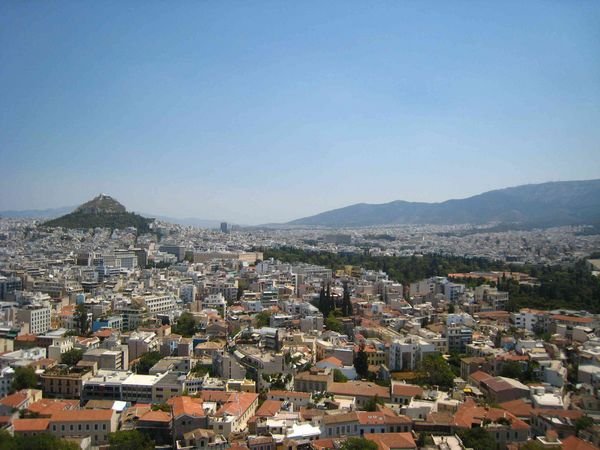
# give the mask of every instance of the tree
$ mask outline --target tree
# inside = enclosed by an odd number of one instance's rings
[[[256,325],[258,328],[267,327],[270,325],[270,319],[271,315],[268,311],[263,311],[258,313],[255,317]]]
[[[538,441],[534,440],[530,440],[526,442],[526,443],[519,447],[519,450],[543,450],[547,448],[543,444]]]
[[[331,293],[331,287],[329,283],[327,284],[326,295],[327,315],[329,316],[330,314],[336,310],[335,303],[332,298]]]
[[[350,298],[350,293],[348,288],[348,284],[346,281],[344,284],[344,290],[342,304],[342,315],[345,317],[352,316],[353,314],[353,307]]]
[[[377,450],[378,448],[376,443],[363,438],[352,437],[347,439],[339,448],[339,450]]]
[[[0,448],[4,450],[77,450],[80,448],[77,444],[56,437],[50,434],[41,434],[33,436],[11,436],[6,430],[0,430]]]
[[[420,380],[421,384],[425,384],[433,386],[436,385],[443,388],[449,388],[453,387],[455,376],[450,366],[442,356],[438,354],[429,354],[424,356],[419,366]]]
[[[204,365],[199,360],[192,369],[192,372],[198,377],[202,377],[206,375],[207,374],[212,375],[212,367],[208,365]]]
[[[343,331],[343,327],[341,321],[335,317],[333,312],[330,312],[328,317],[326,318],[325,323],[326,328],[332,331],[338,332],[338,333]]]
[[[496,447],[496,442],[494,438],[487,432],[485,428],[478,427],[474,428],[465,430],[460,430],[458,434],[466,448],[471,448],[475,450],[488,450]]]
[[[506,361],[503,366],[500,373],[500,376],[510,378],[518,379],[522,378],[523,374],[523,369],[520,363],[516,361]]]
[[[181,335],[185,337],[191,337],[195,334],[196,328],[196,323],[193,315],[189,312],[185,312],[181,314],[172,330],[172,333]]]
[[[84,351],[82,350],[74,348],[66,352],[61,355],[61,363],[66,365],[73,366],[77,364],[77,363],[82,359]]]
[[[455,305],[453,304],[449,304],[448,307],[448,313],[451,314],[455,313]]]
[[[369,366],[368,361],[368,357],[364,349],[364,346],[361,346],[358,351],[355,355],[353,363],[357,373],[361,378],[368,378],[368,370]]]
[[[322,285],[321,290],[319,296],[318,308],[326,319],[329,315],[330,310],[329,305],[327,301],[325,290],[325,289]]]
[[[24,389],[29,389],[37,387],[37,377],[35,371],[32,367],[18,367],[15,369],[15,373],[11,388],[14,391],[18,391]]]
[[[157,350],[152,352],[148,352],[142,355],[138,362],[136,363],[135,368],[136,373],[141,374],[148,374],[150,369],[159,361],[163,358]]]
[[[136,430],[131,431],[120,431],[109,433],[108,437],[109,441],[109,450],[154,450],[155,446],[153,441],[148,436],[143,434]]]
[[[584,415],[575,421],[576,434],[579,435],[579,431],[587,429],[594,425],[594,422],[592,418],[586,415]]]
[[[76,306],[74,314],[74,318],[77,329],[81,336],[86,336],[89,332],[90,324],[88,314],[84,303],[81,303]]]
[[[344,383],[348,381],[348,379],[343,373],[340,369],[334,369],[334,382],[340,382]]]
[[[364,410],[367,411],[372,412],[377,411],[377,406],[380,405],[384,405],[384,401],[376,394],[375,396],[371,398],[365,403]]]

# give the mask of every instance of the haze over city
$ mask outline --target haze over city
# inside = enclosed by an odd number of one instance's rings
[[[3,173],[0,183],[0,210],[41,209],[81,204],[103,191],[115,197],[131,210],[176,217],[195,217],[251,224],[282,222],[359,202],[434,201],[465,197],[493,189],[536,182],[600,178],[600,5],[596,2],[449,2],[394,2],[263,2],[241,3],[201,2],[113,2],[91,3],[3,2],[0,7],[0,139]]]

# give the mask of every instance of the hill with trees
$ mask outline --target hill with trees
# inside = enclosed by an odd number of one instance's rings
[[[101,194],[90,201],[83,204],[70,213],[44,223],[43,225],[49,227],[60,227],[72,229],[87,228],[99,228],[121,229],[131,227],[136,228],[139,233],[144,233],[149,231],[149,224],[152,223],[153,219],[146,218],[134,213],[127,212],[125,207],[113,198],[107,195]]]

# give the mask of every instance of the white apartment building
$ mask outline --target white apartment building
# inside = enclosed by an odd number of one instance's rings
[[[148,313],[153,316],[160,314],[171,312],[175,309],[176,305],[175,299],[170,295],[152,295],[142,297],[142,300],[147,309]]]
[[[415,370],[426,354],[433,354],[437,352],[435,345],[430,343],[418,336],[411,335],[400,339],[393,340],[390,347],[389,360],[389,368],[394,371],[403,370]]]
[[[205,297],[202,301],[202,309],[213,309],[218,310],[222,317],[226,317],[227,303],[225,298],[221,293],[211,294]]]
[[[191,303],[191,302],[195,301],[196,296],[197,292],[197,287],[191,284],[186,284],[188,285],[182,285],[179,290],[179,295],[182,300],[187,303]]]
[[[518,312],[511,313],[511,323],[517,328],[521,328],[530,331],[548,331],[550,323],[550,317],[548,312],[544,311],[526,308],[523,308]]]
[[[32,305],[28,306],[17,310],[17,320],[22,323],[27,324],[29,328],[29,333],[37,335],[45,333],[50,329],[51,321],[51,311],[49,307]]]

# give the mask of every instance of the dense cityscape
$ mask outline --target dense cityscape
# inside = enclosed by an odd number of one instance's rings
[[[373,1],[5,0],[0,1],[0,334],[0,450],[597,450],[600,444],[600,1]]]
[[[595,448],[600,441],[600,398],[600,340],[594,335],[599,326],[600,260],[594,259],[600,238],[578,226],[498,232],[491,226],[398,226],[340,229],[312,228],[241,228],[222,223],[220,229],[205,229],[153,221],[143,233],[134,228],[67,228],[37,219],[0,219],[0,390],[3,424],[14,436],[11,445],[27,445],[27,439],[44,436],[43,445],[72,448],[279,449],[334,449]],[[591,298],[565,303],[545,292],[546,278],[536,276],[542,267],[578,276],[578,285],[589,284]],[[111,214],[117,201],[101,195],[75,213]],[[542,298],[542,307],[530,308],[534,293]]]

